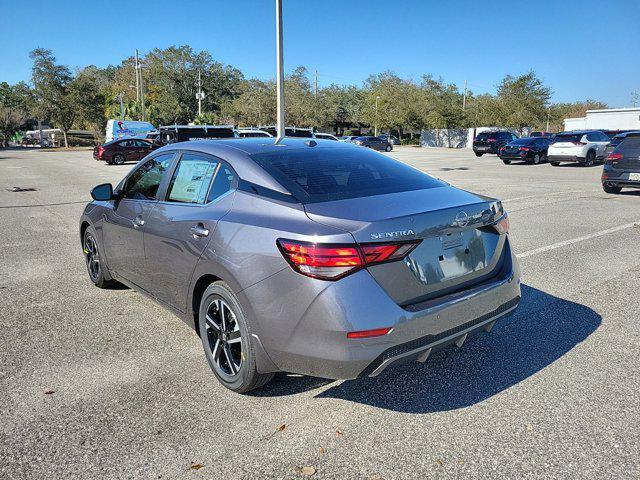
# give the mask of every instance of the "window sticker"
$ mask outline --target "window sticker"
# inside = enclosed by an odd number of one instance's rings
[[[201,204],[205,202],[206,197],[217,163],[199,159],[185,160],[181,161],[176,172],[168,200],[189,203],[196,203]]]

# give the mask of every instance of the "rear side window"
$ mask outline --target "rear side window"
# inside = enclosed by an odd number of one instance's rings
[[[211,182],[218,164],[218,162],[213,159],[199,155],[189,153],[185,153],[181,159],[176,169],[170,184],[167,200],[175,202],[201,204],[205,203]]]
[[[220,197],[235,187],[237,180],[235,173],[229,166],[222,162],[215,176],[215,177],[207,198],[207,202],[210,202]]]
[[[278,181],[303,203],[313,203],[377,195],[438,187],[446,184],[407,165],[367,149],[352,148],[309,148],[262,154],[251,155],[252,159]]]

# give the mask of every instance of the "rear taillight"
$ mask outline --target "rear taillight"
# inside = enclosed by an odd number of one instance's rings
[[[618,163],[622,158],[623,157],[622,154],[618,153],[610,153],[606,159],[607,162],[612,163]]]
[[[487,142],[495,142],[498,140],[494,138],[489,138],[488,137]]]
[[[495,225],[494,223],[494,227],[498,232],[499,234],[503,234],[508,233],[510,224],[509,223],[509,219],[507,215],[505,214]]]
[[[326,280],[336,280],[368,266],[402,259],[421,242],[417,241],[413,242],[400,242],[373,244],[318,244],[282,239],[278,239],[277,244],[284,257],[295,271],[310,277]]]
[[[572,141],[571,143],[578,146],[579,145],[583,145],[581,146],[587,145],[587,142],[576,141]]]
[[[526,147],[521,147],[520,146],[519,151],[526,152],[530,150],[530,148]]]

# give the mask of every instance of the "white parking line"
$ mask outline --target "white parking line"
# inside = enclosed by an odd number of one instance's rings
[[[564,191],[556,192],[550,192],[519,197],[510,198],[501,200],[504,202],[509,202],[527,199],[543,197],[552,196],[573,194],[576,193],[596,193],[601,191],[601,189],[595,190],[586,190],[581,190]]]
[[[634,227],[640,227],[640,223],[636,222],[630,223],[614,227],[587,235],[564,241],[527,251],[516,255],[519,258],[524,258],[541,253],[584,241]]]

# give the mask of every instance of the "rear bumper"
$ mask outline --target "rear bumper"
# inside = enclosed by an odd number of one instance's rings
[[[492,154],[497,154],[499,150],[499,147],[489,146],[481,146],[473,145],[473,150],[475,153]]]
[[[527,160],[527,156],[523,156],[518,154],[500,154],[499,157],[503,160]]]
[[[457,342],[461,346],[468,334],[492,327],[495,321],[512,313],[520,301],[520,274],[516,259],[507,240],[504,247],[507,251],[503,264],[496,276],[468,289],[404,308],[394,302],[367,271],[363,270],[335,282],[325,282],[309,279],[319,290],[316,294],[300,286],[307,281],[289,268],[270,278],[241,292],[241,301],[248,301],[259,325],[259,338],[269,358],[280,370],[327,378],[351,379],[363,376],[376,376],[389,367],[416,360],[424,361],[430,352]],[[371,338],[347,339],[347,332],[379,328],[393,327],[387,335]],[[284,294],[274,303],[265,303],[266,299],[273,297],[266,282],[277,285]]]
[[[548,157],[549,162],[554,162],[563,163],[572,162],[585,163],[585,157],[581,157],[573,155],[557,155],[549,154]]]
[[[630,179],[630,175],[633,174],[640,175],[640,171],[617,171],[609,169],[604,169],[601,179],[602,184],[608,186],[617,187],[640,188],[640,180]]]

